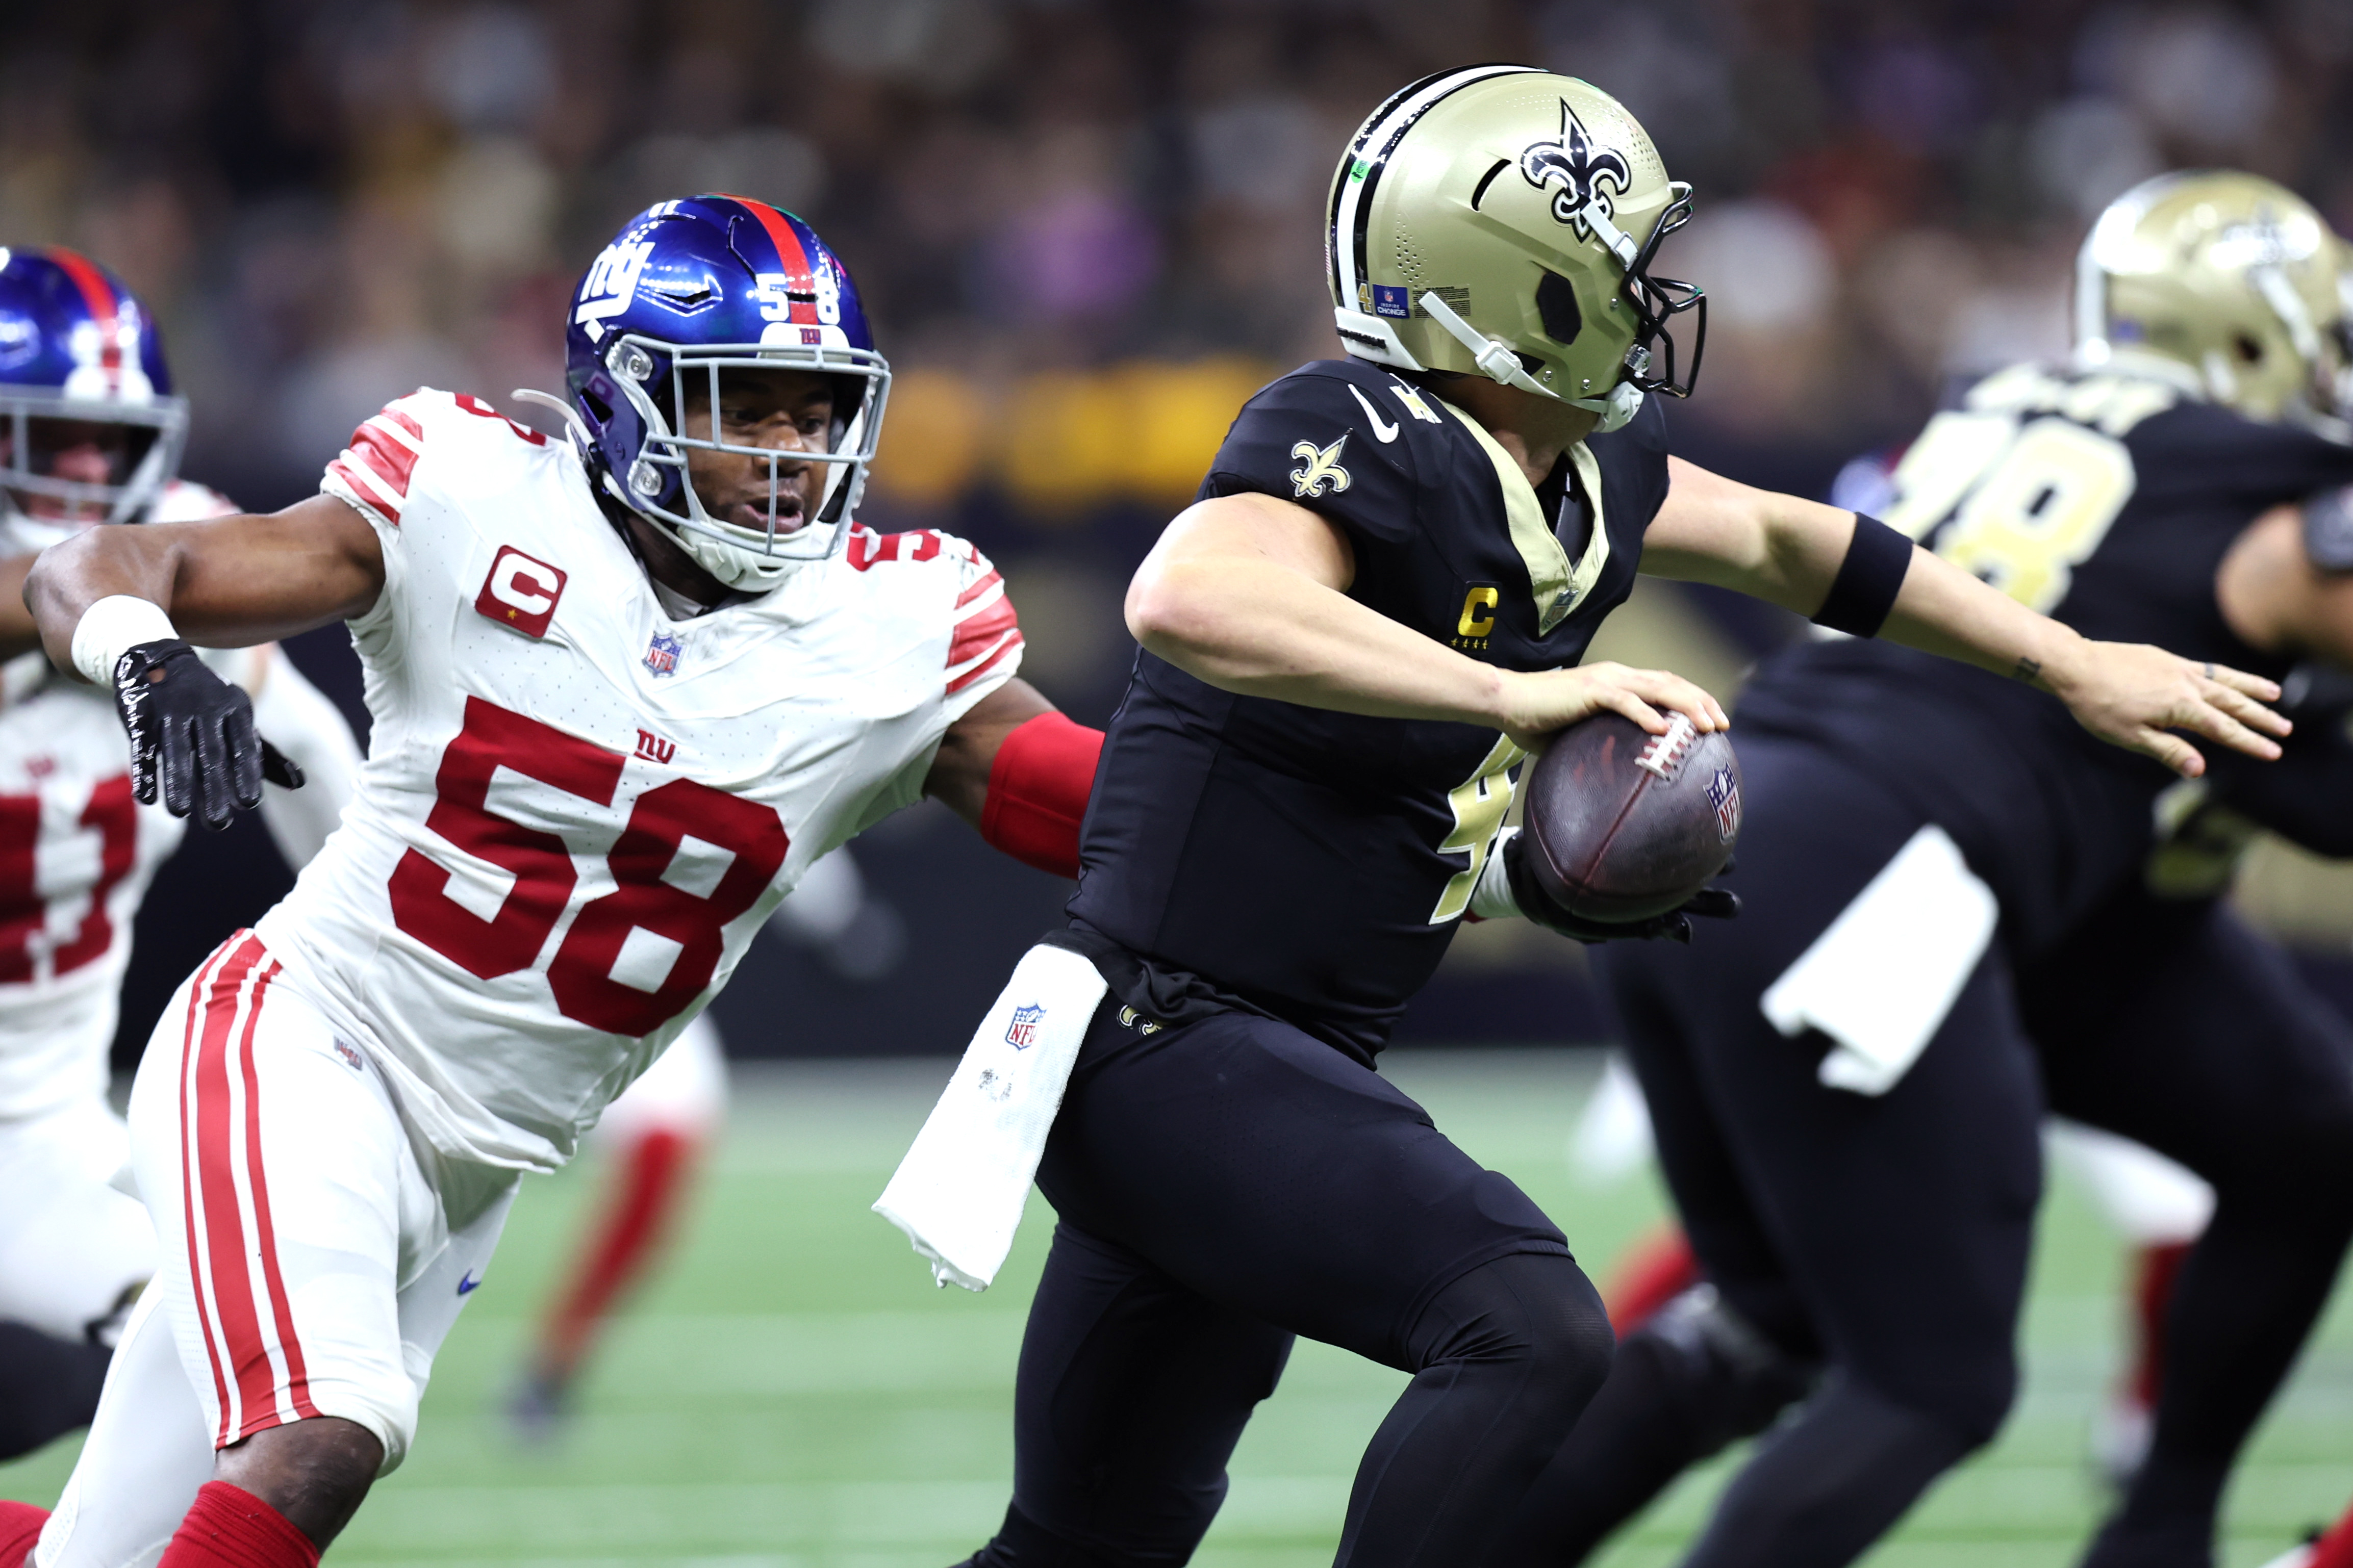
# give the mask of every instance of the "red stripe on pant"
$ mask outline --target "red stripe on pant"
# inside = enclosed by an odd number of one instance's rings
[[[282,967],[274,959],[255,984],[240,1049],[245,1089],[248,1180],[254,1203],[259,1253],[286,1375],[284,1391],[298,1420],[320,1415],[311,1399],[305,1362],[291,1315],[290,1303],[278,1258],[261,1144],[261,1128],[257,1075],[251,1050],[268,987]],[[255,1429],[248,1415],[248,1432]]]
[[[223,1405],[216,1446],[224,1447],[281,1423],[280,1394],[298,1417],[318,1414],[309,1396],[307,1376],[279,1262],[262,1162],[257,1076],[249,1056],[268,986],[280,968],[249,933],[234,940],[235,950],[204,986],[192,1007],[191,1030],[195,1053],[190,1076],[195,1123],[193,1184],[199,1199],[189,1243],[200,1309]],[[254,1237],[248,1245],[235,1181],[242,1159],[254,1214]],[[246,1091],[241,1119],[232,1098],[230,1045],[237,1036],[238,1079]],[[286,1365],[282,1391],[261,1317],[264,1310]],[[211,1267],[208,1301],[194,1261],[199,1246]],[[258,1256],[266,1301],[256,1300],[251,1263]],[[236,1026],[241,1002],[248,1016],[241,1036]],[[226,1395],[229,1382],[236,1385],[236,1409]]]
[[[206,1000],[215,983],[241,958],[245,961],[231,986],[232,993],[252,961],[247,950],[259,951],[259,945],[243,932],[233,936],[206,961],[191,987],[179,1082],[180,1135],[183,1163],[184,1235],[188,1253],[190,1288],[209,1360],[224,1430],[231,1411],[230,1390],[221,1357],[220,1334],[205,1280],[204,1227],[199,1225],[195,1206],[201,1183],[196,1151],[194,1072],[197,1051],[198,1025],[206,1016]]]

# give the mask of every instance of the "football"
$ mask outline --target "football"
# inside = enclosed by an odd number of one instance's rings
[[[1546,892],[1579,918],[1609,921],[1636,921],[1666,912],[1687,901],[1722,870],[1734,852],[1741,814],[1739,768],[1727,735],[1720,731],[1702,734],[1679,712],[1664,734],[1651,735],[1620,714],[1604,711],[1561,731],[1535,763],[1527,784],[1525,814],[1531,872]]]

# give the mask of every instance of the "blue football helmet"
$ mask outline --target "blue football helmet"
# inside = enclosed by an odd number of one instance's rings
[[[747,592],[765,592],[800,563],[828,557],[846,540],[879,437],[890,377],[848,270],[804,220],[755,200],[717,193],[660,203],[632,219],[594,261],[578,285],[566,333],[569,413],[595,482],[621,504],[662,526],[715,579]],[[836,378],[835,415],[827,451],[777,451],[722,441],[717,419],[723,370],[778,368],[810,370]],[[769,501],[765,529],[742,527],[710,515],[687,478],[687,453],[698,448],[753,456],[767,462]],[[824,465],[821,500],[806,522],[778,524],[781,468]],[[690,377],[700,377],[712,426],[701,436],[683,429]]]
[[[188,426],[185,401],[174,395],[153,318],[117,278],[77,253],[59,247],[0,248],[0,516],[28,543],[54,542],[87,522],[139,521],[176,473]],[[125,438],[105,480],[67,479],[50,471],[48,421],[111,425],[123,426]],[[35,517],[29,506],[62,516]]]

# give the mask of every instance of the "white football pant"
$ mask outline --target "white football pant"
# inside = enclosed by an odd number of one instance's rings
[[[60,1338],[111,1337],[114,1321],[131,1296],[154,1271],[155,1234],[141,1204],[111,1184],[123,1169],[129,1147],[123,1123],[101,1098],[91,1096],[31,1117],[0,1121],[0,1320],[15,1320]]]
[[[285,969],[251,933],[238,932],[182,986],[152,1037],[131,1098],[132,1163],[156,1231],[158,1270],[111,1370],[86,1448],[34,1559],[37,1568],[125,1568],[153,1561],[212,1471],[212,1453],[267,1428],[318,1415],[355,1421],[382,1441],[387,1473],[406,1456],[435,1353],[486,1269],[517,1186],[517,1172],[419,1158],[377,1068],[284,980]]]

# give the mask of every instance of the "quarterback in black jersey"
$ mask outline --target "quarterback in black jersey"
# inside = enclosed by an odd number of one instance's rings
[[[1817,1389],[1729,1486],[1687,1564],[1839,1564],[1862,1553],[1946,1468],[1994,1436],[2016,1391],[2014,1338],[2041,1181],[2037,1125],[2046,1110],[2144,1142],[2211,1183],[2217,1208],[2178,1279],[2150,1450],[2085,1559],[2095,1568],[2207,1568],[2228,1471],[2325,1301],[2353,1231],[2353,1034],[2278,952],[2218,904],[2211,852],[2235,813],[2330,855],[2353,851],[2353,754],[2334,721],[2301,725],[2280,763],[2224,759],[2194,784],[2088,738],[2017,687],[1877,642],[1805,644],[1762,667],[1739,701],[1746,801],[1738,928],[1690,952],[1613,948],[1597,955],[1651,1110],[1662,1162],[1699,1259],[1720,1298],[1714,1338],[1681,1321],[1629,1339],[1600,1396],[1530,1498],[1499,1563],[1572,1563],[1685,1465],[1770,1419],[1819,1371]],[[2330,416],[2342,360],[2335,240],[2309,206],[2269,181],[2214,173],[2161,177],[2122,196],[2084,242],[2075,368],[2016,367],[1985,379],[1925,428],[1897,468],[1889,518],[1945,558],[2094,637],[2154,639],[2192,657],[2283,677],[2300,657],[2353,662],[2353,557],[2329,531],[2353,459]]]
[[[1660,733],[1669,709],[1707,731],[1726,721],[1707,694],[1672,674],[1576,663],[1637,569],[1737,587],[1865,637],[1879,632],[2042,685],[2094,733],[2195,773],[2205,764],[2181,730],[2267,758],[2277,753],[2272,682],[2145,647],[2088,641],[1869,519],[1733,484],[1668,457],[1657,395],[1686,393],[1696,360],[1697,291],[1650,271],[1690,202],[1622,107],[1585,82],[1513,66],[1442,72],[1396,93],[1360,129],[1331,187],[1331,279],[1346,359],[1294,371],[1243,408],[1194,506],[1172,523],[1130,587],[1126,618],[1145,649],[1107,739],[1085,825],[1071,927],[1047,942],[1089,957],[1109,988],[1081,1045],[1036,1179],[1060,1219],[1021,1352],[1014,1500],[981,1566],[1183,1563],[1217,1510],[1230,1447],[1302,1332],[1413,1374],[1361,1467],[1336,1559],[1355,1566],[1482,1563],[1607,1372],[1612,1337],[1560,1230],[1504,1175],[1479,1168],[1371,1068],[1376,1052],[1466,912],[1525,915],[1583,939],[1689,935],[1683,915],[1604,929],[1538,903],[1501,827],[1518,762],[1555,730],[1607,708]],[[1689,912],[1728,913],[1719,893]]]

